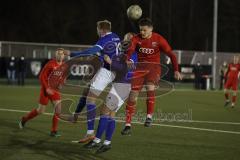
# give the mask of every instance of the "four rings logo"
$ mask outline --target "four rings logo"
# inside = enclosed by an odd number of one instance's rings
[[[153,54],[154,53],[154,49],[146,48],[141,48],[140,47],[139,52],[146,54]]]
[[[94,73],[94,67],[91,65],[83,64],[85,65],[79,65],[76,64],[72,65],[70,70],[72,75],[75,76],[92,76]]]

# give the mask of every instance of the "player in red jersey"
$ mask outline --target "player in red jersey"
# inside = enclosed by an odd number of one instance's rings
[[[227,80],[224,86],[225,100],[225,106],[228,106],[229,102],[230,104],[229,95],[229,89],[231,88],[233,90],[232,95],[232,105],[231,103],[232,108],[235,106],[236,98],[237,95],[239,74],[240,69],[239,58],[238,56],[234,56],[233,61],[233,63],[231,63],[228,65],[228,69],[226,74],[225,76]]]
[[[63,65],[64,62],[63,62],[65,54],[65,50],[62,48],[60,48],[56,50],[56,57],[48,62],[44,67],[41,72],[39,78],[41,86],[39,102],[39,104],[38,108],[34,108],[33,110],[22,117],[19,123],[20,130],[21,129],[25,126],[26,122],[30,120],[43,113],[44,113],[47,103],[48,105],[49,100],[54,104],[55,108],[55,112],[52,119],[52,127],[50,135],[53,136],[60,136],[57,132],[57,128],[59,119],[60,109],[61,111],[60,95],[59,91],[55,88],[51,87],[49,83],[49,79],[50,75],[54,75],[56,80],[57,80],[61,79],[62,74],[58,71],[59,66]],[[56,78],[56,77],[60,77],[58,78]],[[56,84],[59,85],[61,84]]]
[[[161,72],[160,61],[160,52],[164,52],[168,56],[169,56],[172,62],[174,70],[174,75],[177,80],[181,80],[181,76],[178,70],[178,65],[175,54],[173,53],[171,48],[166,40],[162,36],[158,34],[153,32],[153,26],[151,20],[147,18],[139,20],[139,25],[140,33],[132,38],[131,42],[132,42],[130,47],[127,52],[128,58],[127,63],[130,68],[133,64],[130,58],[132,53],[135,51],[137,52],[138,64],[133,74],[133,78],[131,82],[131,91],[128,100],[126,108],[126,121],[125,128],[121,131],[122,135],[129,135],[131,131],[131,119],[135,111],[135,108],[137,97],[144,84],[146,85],[147,95],[147,115],[146,120],[144,124],[147,127],[151,126],[152,120],[152,116],[154,111],[155,97],[155,88],[160,79]]]

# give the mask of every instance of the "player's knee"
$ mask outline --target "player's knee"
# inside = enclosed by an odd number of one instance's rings
[[[235,96],[237,96],[237,91],[233,91],[232,95]]]
[[[58,114],[62,113],[61,112],[61,102],[62,101],[58,100],[53,102],[54,104],[54,110],[55,108],[54,112]]]
[[[110,115],[111,110],[106,106],[108,105],[104,105],[101,110],[101,115]]]
[[[138,93],[134,91],[131,91],[129,97],[129,101],[134,102],[138,101],[137,100]]]
[[[228,92],[228,89],[225,88],[224,91],[224,93]]]
[[[111,111],[110,113],[110,117],[113,118],[115,118],[116,112],[115,111]]]
[[[95,103],[97,97],[94,93],[90,92],[89,91],[86,102],[89,103]]]
[[[46,106],[45,105],[41,105],[41,103],[37,109],[38,114],[43,114],[45,111]]]
[[[82,93],[82,96],[87,97],[89,92],[90,86],[89,85],[86,89],[85,87]]]
[[[121,102],[119,102],[120,100],[117,96],[113,94],[109,94],[106,98],[105,102],[106,100],[106,104],[105,104],[107,108],[111,111],[112,111],[118,108],[118,104]]]
[[[147,82],[146,88],[148,91],[152,91],[155,90],[155,84],[151,82],[149,82],[148,84]]]
[[[55,107],[60,106],[61,106],[61,101],[59,100],[55,100],[57,101],[53,101],[53,103]]]

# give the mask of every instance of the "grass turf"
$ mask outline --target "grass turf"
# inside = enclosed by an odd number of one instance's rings
[[[25,113],[5,111],[1,109],[30,110],[37,105],[39,91],[39,87],[29,87],[5,86],[1,85],[0,89],[0,145],[1,159],[6,160],[14,160],[18,159],[31,160],[36,160],[40,159],[49,160],[101,159],[112,160],[135,159],[139,160],[152,159],[167,159],[171,160],[200,159],[218,159],[239,159],[240,155],[240,107],[238,103],[234,109],[223,107],[223,93],[218,91],[206,91],[178,90],[156,99],[156,112],[160,111],[171,118],[171,115],[182,114],[187,114],[194,121],[201,121],[199,122],[155,121],[156,125],[146,129],[142,124],[133,124],[132,136],[122,136],[120,133],[124,123],[117,123],[116,131],[113,137],[112,146],[113,148],[108,152],[98,155],[91,151],[84,149],[81,144],[74,144],[70,142],[83,137],[86,131],[86,125],[82,123],[73,124],[65,122],[60,122],[59,127],[62,136],[57,138],[48,137],[51,125],[51,116],[47,115],[40,116],[29,122],[24,130],[19,130],[17,121]],[[138,100],[138,106],[139,116],[142,116],[146,109],[144,100]],[[124,114],[124,106],[117,115],[120,116]],[[52,112],[53,108],[49,105],[46,112]],[[69,96],[65,97],[78,99],[77,95],[73,97]],[[226,124],[225,122],[236,122],[236,124]],[[201,128],[208,129],[210,130],[201,130]],[[218,124],[212,122],[223,122]],[[232,132],[223,132],[221,131],[234,131]]]

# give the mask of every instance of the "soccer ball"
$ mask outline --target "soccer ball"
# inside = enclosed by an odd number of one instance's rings
[[[127,10],[127,15],[129,19],[134,20],[138,20],[142,15],[142,10],[140,6],[138,5],[131,5]]]

